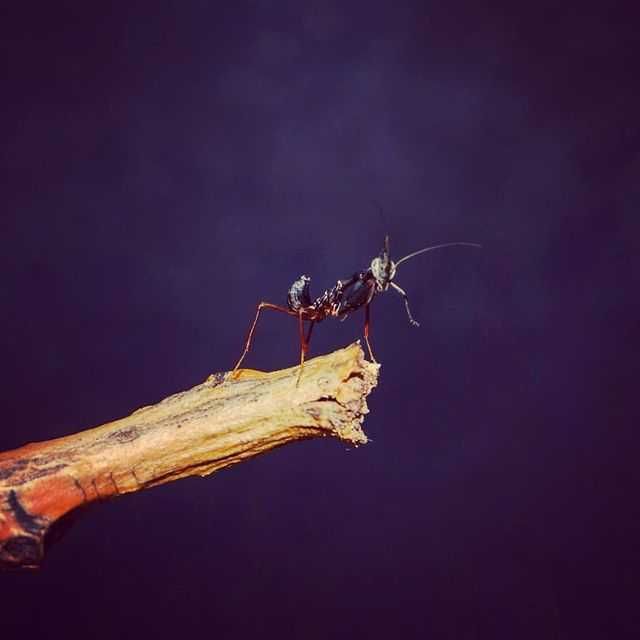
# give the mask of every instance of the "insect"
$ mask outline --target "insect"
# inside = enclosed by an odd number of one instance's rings
[[[256,314],[250,328],[243,352],[232,372],[232,376],[236,376],[239,368],[250,349],[260,313],[264,310],[277,311],[297,318],[300,343],[300,372],[298,376],[299,381],[314,325],[328,318],[346,319],[348,315],[362,307],[365,309],[364,328],[364,337],[371,360],[376,363],[369,339],[370,335],[370,305],[375,295],[387,291],[390,287],[402,296],[409,321],[412,325],[418,327],[419,323],[413,318],[406,292],[394,281],[398,266],[404,262],[418,255],[437,249],[456,246],[482,247],[478,244],[469,242],[453,242],[426,247],[405,256],[396,262],[390,258],[389,245],[389,236],[386,235],[383,248],[379,255],[372,260],[368,268],[357,272],[347,279],[338,280],[332,288],[326,290],[313,301],[310,295],[310,276],[302,275],[288,288],[287,307],[263,301],[258,304]],[[309,321],[309,327],[305,335],[304,321]]]

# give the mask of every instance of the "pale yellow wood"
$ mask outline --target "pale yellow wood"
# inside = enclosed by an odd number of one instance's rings
[[[269,373],[241,369],[235,379],[226,373],[212,375],[200,385],[167,398],[157,404],[139,409],[129,416],[83,432],[49,441],[31,444],[0,455],[0,566],[34,567],[39,564],[44,554],[45,538],[52,525],[75,508],[90,502],[136,491],[192,475],[205,476],[286,443],[319,436],[331,436],[351,445],[365,444],[368,439],[360,427],[367,410],[366,397],[377,382],[379,365],[367,362],[359,345],[355,344],[336,352],[306,361],[298,383],[299,366]]]

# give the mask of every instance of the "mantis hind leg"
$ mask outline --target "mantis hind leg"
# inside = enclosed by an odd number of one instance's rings
[[[248,352],[249,352],[258,320],[261,312],[264,309],[278,311],[289,315],[293,315],[289,309],[285,307],[262,301],[258,305],[255,317],[251,325],[243,351],[231,374],[231,378],[236,378],[238,374],[238,370]]]

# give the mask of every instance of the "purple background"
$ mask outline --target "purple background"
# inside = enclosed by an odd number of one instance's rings
[[[397,295],[381,296],[372,306],[373,346],[384,367],[365,427],[373,443],[353,451],[334,441],[313,441],[286,447],[210,478],[187,480],[99,506],[78,521],[36,574],[0,574],[1,637],[206,637],[217,638],[621,638],[639,635],[638,350],[640,227],[640,115],[638,20],[611,5],[573,9],[529,3],[494,12],[473,3],[282,3],[127,3],[99,10],[82,3],[27,3],[0,18],[3,60],[1,154],[0,351],[3,412],[0,451],[74,432],[129,413],[234,365],[257,301],[283,302],[290,282],[301,273],[311,274],[314,294],[369,263],[388,230],[395,257],[432,243],[460,240],[483,242],[484,250],[452,249],[421,256],[401,267],[397,281],[409,292],[421,329],[410,328]],[[265,317],[246,365],[266,369],[294,365],[297,355],[295,322],[275,314]],[[324,353],[362,336],[362,314],[344,323],[326,322],[315,331],[312,352]]]

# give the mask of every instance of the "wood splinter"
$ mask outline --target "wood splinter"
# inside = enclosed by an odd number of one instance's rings
[[[37,568],[42,562],[53,525],[75,509],[93,502],[144,489],[192,475],[205,476],[286,443],[316,437],[331,436],[355,446],[368,442],[360,426],[367,411],[366,397],[377,382],[379,366],[366,361],[358,343],[327,355],[308,360],[297,387],[298,367],[268,373],[251,370],[239,370],[233,380],[228,373],[213,374],[200,385],[133,412],[130,416],[69,436],[32,444],[0,454],[0,568]]]

